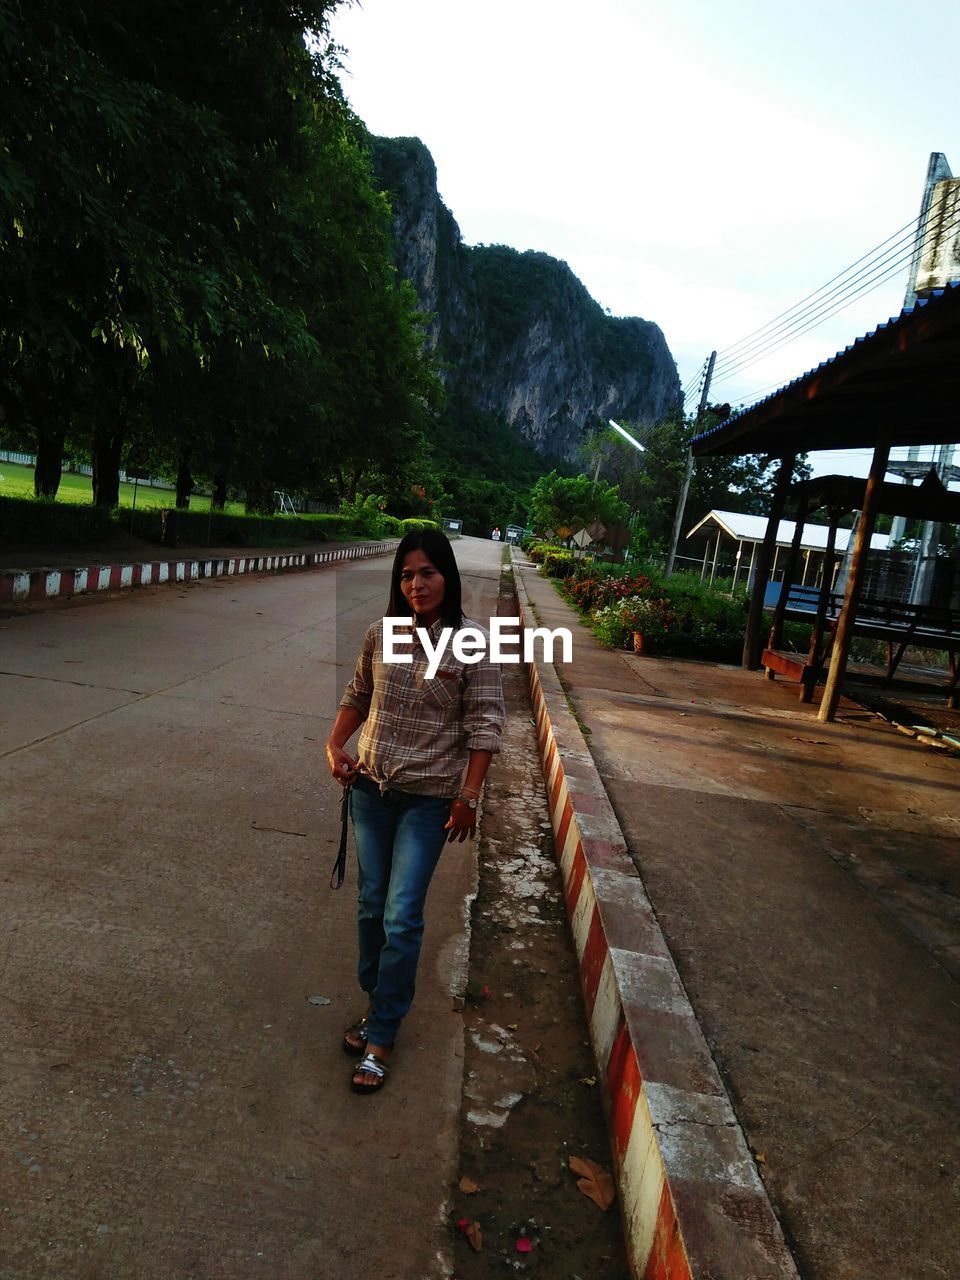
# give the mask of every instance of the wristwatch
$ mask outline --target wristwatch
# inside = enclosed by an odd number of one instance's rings
[[[462,803],[466,805],[471,811],[475,811],[478,806],[478,798],[472,797],[466,797],[461,791],[456,798]]]

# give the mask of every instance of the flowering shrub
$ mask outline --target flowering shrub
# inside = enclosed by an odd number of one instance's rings
[[[543,558],[542,563],[543,571],[547,576],[566,579],[576,571],[576,564],[572,552],[551,548]]]
[[[636,572],[628,576],[612,579],[610,590],[611,600],[623,600],[631,597],[654,598],[660,597],[663,592],[663,585],[655,581],[649,576],[641,572]]]
[[[678,620],[670,601],[662,597],[647,597],[632,595],[601,608],[594,613],[593,618],[595,632],[604,644],[616,648],[631,648],[633,632],[640,632],[646,641],[657,641],[669,636],[677,628]]]
[[[701,582],[696,575],[681,572],[663,580],[656,568],[638,569],[583,559],[554,545],[540,544],[542,571],[552,577],[564,579],[558,589],[590,621],[600,642],[612,648],[633,648],[633,632],[644,636],[644,650],[677,657],[697,657],[718,661],[738,661],[741,649],[747,606],[746,593],[719,590],[716,586]]]
[[[667,635],[677,627],[677,616],[671,602],[664,598],[645,598],[638,596],[631,596],[619,602],[615,607],[624,626],[632,632],[640,632],[647,638],[656,639]]]
[[[737,661],[741,650],[747,603],[745,592],[731,593],[702,582],[693,574],[678,573],[663,580],[655,569],[641,571],[614,566],[589,563],[577,565],[562,586],[563,595],[592,622],[597,637],[610,648],[632,648],[634,632],[643,635],[645,651],[680,657],[698,657],[720,661]]]
[[[564,595],[585,615],[590,616],[597,610],[631,596],[656,597],[662,594],[661,586],[646,574],[634,572],[626,575],[616,566],[588,562],[578,564],[574,573],[567,578],[562,589]]]
[[[602,644],[610,648],[617,649],[630,647],[632,629],[627,627],[621,620],[616,606],[606,606],[596,611],[593,617],[593,631]]]
[[[610,579],[589,572],[584,576],[577,574],[565,581],[564,593],[573,605],[585,614],[589,615],[603,602]]]

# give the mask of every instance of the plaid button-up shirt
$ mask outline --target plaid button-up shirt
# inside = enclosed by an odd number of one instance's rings
[[[499,666],[489,659],[489,632],[478,626],[487,641],[481,662],[467,664],[457,659],[448,643],[433,679],[427,679],[428,658],[417,638],[396,650],[412,656],[412,663],[386,663],[383,657],[383,620],[367,628],[354,676],[345,691],[340,705],[353,707],[364,717],[358,747],[360,769],[384,788],[451,798],[458,792],[470,749],[499,752],[505,712]],[[430,642],[435,647],[445,624],[441,618],[429,630]],[[464,619],[464,626],[477,627],[476,623]]]

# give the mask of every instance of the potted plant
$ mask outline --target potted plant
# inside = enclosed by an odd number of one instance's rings
[[[622,601],[619,606],[621,620],[631,634],[634,653],[641,655],[650,651],[650,641],[662,638],[670,628],[672,613],[669,602],[664,600],[633,596]]]

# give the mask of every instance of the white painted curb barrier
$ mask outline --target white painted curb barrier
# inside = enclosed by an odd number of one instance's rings
[[[394,550],[399,542],[390,541],[335,548],[319,552],[268,555],[212,559],[187,559],[102,565],[71,569],[40,568],[32,570],[0,572],[0,604],[4,603],[63,598],[100,591],[253,573],[315,568],[330,563],[364,558]]]

